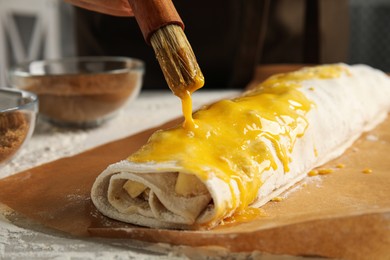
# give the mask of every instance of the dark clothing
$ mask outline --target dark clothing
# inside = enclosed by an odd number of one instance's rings
[[[266,46],[267,50],[263,51],[263,60],[269,63],[273,61],[271,57],[276,57],[275,62],[302,62],[303,52],[302,32],[296,34],[293,38],[289,37],[289,32],[283,30],[289,26],[279,20],[280,12],[279,5],[290,2],[301,3],[298,8],[303,15],[304,3],[315,1],[317,4],[310,8],[317,8],[320,0],[247,0],[243,1],[231,0],[224,0],[222,9],[220,1],[187,0],[178,0],[173,2],[186,26],[185,32],[194,51],[205,78],[205,88],[236,88],[246,86],[252,77],[256,67],[260,62],[266,30],[268,26]],[[79,56],[103,55],[126,56],[133,57],[146,61],[146,73],[144,79],[144,88],[161,88],[167,86],[151,46],[146,45],[135,19],[108,16],[76,8],[76,23],[77,51]],[[314,19],[319,18],[314,11]],[[288,46],[282,45],[285,39]],[[314,57],[313,62],[319,59]],[[319,28],[315,27],[314,32]],[[308,24],[313,24],[310,20]]]

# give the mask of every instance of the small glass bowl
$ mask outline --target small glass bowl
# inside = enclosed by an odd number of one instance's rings
[[[40,101],[39,112],[42,117],[57,125],[75,127],[94,127],[99,125],[113,115],[130,100],[134,99],[139,94],[142,83],[144,71],[144,64],[141,60],[123,57],[84,57],[66,58],[54,60],[45,60],[28,62],[20,65],[10,71],[10,81],[13,86],[19,89],[30,91],[37,94]]]
[[[30,139],[35,127],[36,117],[38,110],[38,99],[35,94],[25,91],[6,88],[0,88],[0,168],[13,158],[23,146]]]

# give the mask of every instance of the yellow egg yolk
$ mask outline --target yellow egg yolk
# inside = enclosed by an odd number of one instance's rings
[[[175,90],[174,94],[180,98],[182,103],[182,112],[184,117],[183,128],[189,130],[193,130],[197,127],[193,119],[192,114],[192,93],[203,86],[204,84],[204,79],[202,74],[199,74],[201,75],[197,75],[194,79],[194,83],[190,86],[186,86],[188,87],[184,89]]]
[[[252,90],[245,92],[243,96],[230,100],[221,100],[198,111],[193,115],[194,127],[189,127],[184,124],[171,129],[154,132],[147,144],[127,159],[134,162],[162,162],[173,161],[203,181],[215,176],[227,183],[232,191],[232,202],[227,211],[216,209],[217,217],[222,218],[245,209],[256,199],[258,191],[262,184],[261,178],[264,171],[272,169],[276,170],[280,161],[287,175],[289,169],[290,155],[297,139],[303,135],[308,125],[306,115],[314,104],[300,90],[302,81],[314,79],[328,79],[340,77],[344,73],[348,74],[347,68],[337,65],[330,65],[304,69],[292,73],[280,74],[271,77]],[[190,117],[186,114],[186,121],[189,125]],[[238,187],[239,192],[234,191]]]

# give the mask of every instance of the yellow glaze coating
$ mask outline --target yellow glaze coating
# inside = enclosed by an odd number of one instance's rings
[[[341,163],[337,163],[339,164],[336,164],[336,168],[342,169],[340,168],[345,168],[345,164]]]
[[[368,168],[366,168],[362,170],[362,173],[367,174],[369,174],[373,172],[372,169]]]
[[[233,194],[232,202],[229,206],[231,211],[240,212],[246,208],[256,199],[258,191],[262,184],[261,178],[264,171],[272,169],[277,169],[279,160],[283,166],[287,175],[289,170],[290,155],[297,139],[303,135],[308,125],[306,114],[315,105],[300,91],[301,81],[313,79],[329,79],[338,77],[347,72],[345,66],[331,65],[304,69],[296,72],[276,75],[258,85],[255,89],[245,92],[243,96],[230,100],[221,100],[196,112],[193,116],[196,127],[190,128],[180,126],[167,130],[154,133],[147,144],[137,152],[127,159],[134,162],[165,162],[172,161],[183,167],[187,173],[193,174],[203,181],[215,176],[227,183]],[[218,218],[224,218],[232,213],[228,211],[221,212],[216,208]],[[239,195],[233,190],[238,185]]]
[[[221,225],[231,225],[231,224],[247,222],[252,221],[261,217],[263,217],[267,216],[266,212],[262,209],[258,208],[248,207],[247,208],[241,211],[240,211],[233,215],[229,217],[224,219]]]
[[[280,202],[284,200],[284,198],[279,196],[277,197],[275,197],[270,200],[273,202]]]
[[[330,168],[321,168],[323,169],[318,169],[318,174],[322,175],[326,175],[334,172],[334,170]]]

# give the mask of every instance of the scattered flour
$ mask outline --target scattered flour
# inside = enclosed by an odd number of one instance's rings
[[[146,260],[161,259],[181,259],[183,258],[170,256],[160,253],[150,253],[149,251],[143,250],[136,244],[132,247],[131,241],[124,241],[121,243],[115,242],[115,240],[87,240],[75,238],[66,238],[38,232],[18,227],[8,222],[7,220],[0,218],[0,258],[5,260],[10,259],[87,259],[85,260],[102,259],[106,260],[115,259],[142,259]]]
[[[368,134],[366,137],[366,140],[374,142],[379,140],[378,136],[372,134]]]

